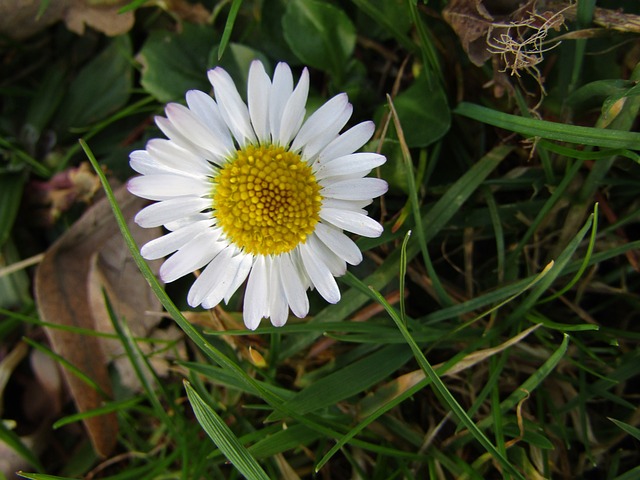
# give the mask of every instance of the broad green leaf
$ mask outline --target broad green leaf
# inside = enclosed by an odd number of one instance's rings
[[[340,84],[346,64],[354,49],[356,38],[355,28],[348,16],[340,9],[331,4],[314,0],[291,0],[282,19],[283,32],[288,45],[300,61],[310,66],[331,73]]]
[[[141,83],[144,88],[159,101],[165,103],[182,99],[187,91],[191,89],[199,89],[206,92],[210,90],[211,86],[207,79],[208,60],[214,41],[217,37],[213,29],[206,26],[197,26],[184,22],[182,32],[155,31],[150,34],[136,58],[142,65]]]
[[[411,40],[407,34],[411,27],[412,21],[410,13],[406,6],[405,0],[353,0],[353,3],[358,6],[358,13],[357,26],[360,31],[366,31],[368,36],[382,40],[387,40],[393,37],[405,48],[410,51],[417,51],[417,45]]]
[[[199,395],[188,382],[184,382],[190,404],[198,421],[210,438],[223,453],[228,460],[236,467],[241,474],[250,479],[270,479],[254,458],[241,443],[224,421]]]
[[[30,102],[25,121],[25,124],[35,129],[38,135],[44,130],[59,107],[65,94],[65,83],[67,74],[66,70],[62,63],[54,63],[47,71],[44,75],[42,82],[39,86],[32,101]]]
[[[392,100],[397,112],[407,145],[411,148],[416,147],[426,147],[443,137],[449,129],[451,124],[451,115],[447,100],[442,86],[436,82],[429,83],[425,76],[419,76],[413,85]]]
[[[58,128],[63,131],[71,127],[83,127],[96,122],[123,107],[129,99],[132,86],[132,48],[131,41],[126,34],[112,39],[108,47],[86,65],[72,82],[67,93],[62,102],[57,119]]]

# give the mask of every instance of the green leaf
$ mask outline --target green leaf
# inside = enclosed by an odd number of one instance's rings
[[[42,132],[48,124],[63,100],[65,94],[66,70],[62,63],[55,63],[44,74],[42,82],[39,86],[32,101],[30,102],[25,121],[25,124],[33,127],[38,134]]]
[[[128,102],[132,85],[132,48],[131,41],[128,36],[124,35],[112,39],[108,47],[86,65],[72,82],[66,95],[63,100],[57,119],[58,128],[64,131],[71,127],[82,127],[98,121],[121,108]]]
[[[312,0],[294,0],[289,3],[282,21],[284,37],[291,49],[301,62],[329,73],[335,77],[337,84],[341,80],[348,60],[352,53],[355,46],[356,37],[355,28],[351,21],[343,11],[331,4]]]
[[[366,31],[368,36],[382,40],[387,40],[394,37],[402,46],[410,52],[417,52],[417,45],[411,40],[407,34],[411,27],[412,21],[410,13],[406,7],[405,0],[353,0],[353,2],[358,8],[358,17],[357,26],[359,31]]]
[[[216,36],[214,30],[207,26],[200,26],[184,23],[182,32],[156,31],[152,32],[142,47],[137,57],[142,66],[141,83],[144,88],[159,101],[165,103],[184,98],[185,93],[191,89],[198,89],[206,92],[211,89],[206,73],[211,47]]]
[[[425,76],[420,76],[411,87],[396,97],[393,101],[401,124],[403,129],[406,142],[409,147],[426,147],[444,136],[451,126],[451,114],[444,91],[438,82],[428,82]]]
[[[586,145],[617,149],[640,149],[640,133],[627,131],[570,125],[561,123],[522,117],[501,112],[478,105],[463,102],[453,111],[457,114],[510,131],[516,132],[527,137],[539,137],[547,139]]]
[[[198,394],[187,381],[184,382],[189,402],[190,402],[197,420],[212,440],[229,461],[235,466],[242,475],[249,479],[270,479],[254,458],[240,442],[223,420]]]

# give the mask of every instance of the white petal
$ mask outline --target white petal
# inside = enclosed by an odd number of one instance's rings
[[[349,175],[362,172],[364,176],[373,169],[385,163],[386,159],[383,155],[372,153],[356,153],[338,157],[325,162],[319,159],[314,163],[315,169],[314,175],[317,180],[333,176]]]
[[[322,203],[323,207],[328,208],[348,210],[366,215],[368,214],[364,208],[372,203],[373,199],[360,200],[356,201],[352,200],[340,200],[332,198],[323,198]]]
[[[174,252],[182,247],[195,236],[202,231],[210,227],[212,222],[209,220],[196,222],[177,230],[171,232],[148,242],[141,249],[141,255],[148,260],[152,260],[164,257]]]
[[[191,178],[179,175],[164,174],[160,175],[149,175],[131,178],[127,184],[127,188],[130,192],[139,197],[151,200],[165,200],[176,197],[189,195],[204,196],[208,195],[211,187],[208,181],[200,179]]]
[[[353,107],[351,104],[347,103],[341,112],[332,121],[325,130],[315,136],[303,147],[302,152],[303,156],[307,159],[312,159],[331,142],[338,137],[338,133],[340,132],[351,116],[353,111]]]
[[[323,132],[333,124],[343,113],[348,103],[348,99],[347,94],[343,93],[335,96],[328,101],[312,114],[305,122],[296,136],[291,147],[294,152],[302,148],[310,141],[319,134]]]
[[[313,235],[308,236],[306,242],[309,248],[315,252],[317,260],[327,266],[329,270],[334,277],[339,277],[345,274],[347,269],[345,261],[339,257],[322,242],[319,239],[314,233]]]
[[[157,116],[155,118],[155,122],[159,129],[174,143],[180,147],[189,151],[200,157],[216,163],[222,163],[223,157],[216,156],[211,152],[197,145],[179,131],[168,118]]]
[[[174,231],[185,227],[193,223],[202,221],[206,221],[211,222],[212,228],[220,229],[213,225],[213,218],[210,212],[204,213],[197,213],[186,215],[168,223],[164,224],[165,228],[170,231]]]
[[[187,104],[189,108],[205,126],[213,131],[217,138],[225,147],[228,152],[233,152],[235,149],[231,135],[220,113],[218,105],[210,95],[198,90],[189,90],[186,95]]]
[[[289,308],[283,288],[279,276],[280,274],[277,268],[277,264],[272,257],[267,257],[267,261],[269,262],[269,268],[268,268],[270,276],[269,287],[269,310],[271,323],[275,326],[279,327],[284,325],[288,318]]]
[[[137,150],[130,153],[129,157],[130,159],[130,165],[133,170],[144,175],[153,174],[172,173],[175,171],[163,165],[152,158],[146,150]]]
[[[289,144],[299,130],[304,120],[306,109],[305,107],[308,96],[309,84],[309,76],[308,69],[304,68],[297,86],[289,98],[282,113],[282,118],[280,124],[280,129],[278,139],[279,144],[285,146]]]
[[[170,140],[162,139],[152,139],[147,143],[146,148],[152,159],[165,166],[173,170],[192,175],[211,175],[213,172],[213,166],[208,161],[191,151],[181,147]]]
[[[233,256],[227,261],[225,265],[221,265],[219,268],[221,271],[214,287],[207,295],[202,304],[203,308],[212,308],[221,302],[227,294],[227,293],[234,282],[239,270],[243,265],[244,256]],[[217,256],[214,260],[214,262],[217,260]]]
[[[221,115],[240,147],[244,147],[248,143],[254,143],[256,139],[250,120],[249,112],[247,106],[242,100],[240,95],[232,79],[226,71],[219,67],[208,71],[208,77],[214,88],[215,97],[220,108]]]
[[[243,311],[243,316],[246,327],[251,330],[255,330],[259,325],[262,318],[269,316],[268,297],[268,272],[265,263],[265,257],[261,255],[256,257],[247,284],[245,292]]]
[[[157,227],[189,215],[195,214],[211,206],[211,200],[198,197],[191,196],[189,197],[179,197],[155,203],[144,208],[135,217],[135,222],[143,228]]]
[[[320,222],[316,226],[314,232],[323,243],[340,258],[352,265],[358,265],[362,260],[362,253],[356,244],[340,230]]]
[[[335,304],[340,300],[340,292],[336,282],[328,267],[318,258],[319,254],[309,246],[309,242],[299,245],[299,250],[301,255],[302,261],[312,283],[318,291],[327,302]]]
[[[322,160],[328,160],[350,154],[361,148],[372,136],[375,130],[375,124],[369,120],[356,125],[343,133],[339,137],[335,139],[320,152],[319,157]]]
[[[280,137],[280,128],[282,123],[283,113],[286,105],[293,91],[293,77],[289,66],[285,62],[280,62],[276,67],[273,78],[273,82],[270,90],[269,107],[269,121],[271,137],[273,142],[277,142]]]
[[[214,130],[203,124],[197,116],[187,108],[182,105],[174,103],[170,103],[165,108],[166,115],[176,129],[186,138],[200,147],[210,152],[217,157],[226,157],[230,156],[232,152],[225,143],[225,141],[220,139]]]
[[[324,220],[337,227],[350,232],[367,237],[373,238],[378,237],[382,234],[383,228],[378,222],[365,215],[356,212],[345,210],[341,210],[323,207],[320,212],[320,217]]]
[[[270,140],[269,117],[269,98],[271,86],[271,81],[265,70],[263,65],[260,61],[254,60],[251,64],[248,77],[248,87],[247,96],[249,112],[254,130],[258,139],[261,143],[265,143]]]
[[[287,302],[290,307],[292,312],[299,318],[303,318],[308,314],[309,308],[308,298],[306,294],[306,286],[300,276],[299,270],[294,265],[289,252],[280,255],[275,263],[279,272],[279,276]]]
[[[306,272],[302,261],[301,254],[299,248],[295,248],[295,249],[289,252],[292,264],[300,279],[303,287],[305,291],[310,288],[312,288],[312,284],[310,279]]]
[[[218,237],[214,230],[207,230],[194,237],[162,264],[159,270],[159,274],[163,281],[168,283],[195,271],[208,263],[219,254],[222,249],[227,245],[226,242],[218,241]]]
[[[193,307],[203,304],[203,308],[212,308],[220,302],[224,293],[233,279],[237,266],[232,259],[234,248],[228,247],[221,251],[207,266],[201,273],[195,281],[188,293],[187,300],[188,304]],[[222,289],[222,294],[219,293]]]
[[[341,181],[324,185],[321,191],[322,195],[327,197],[345,200],[363,200],[368,198],[377,197],[387,192],[388,188],[387,182],[382,179],[367,177],[363,178]]]
[[[245,280],[252,268],[253,263],[254,259],[253,255],[241,253],[237,255],[241,258],[241,262],[237,270],[233,280],[230,284],[223,298],[224,298],[225,303],[228,303],[231,297]]]

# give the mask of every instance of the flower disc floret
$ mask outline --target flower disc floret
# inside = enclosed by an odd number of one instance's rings
[[[250,145],[236,152],[235,156],[223,166],[213,180],[213,207],[218,224],[230,241],[245,252],[254,255],[277,255],[288,252],[307,240],[308,235],[312,234],[318,221],[322,202],[319,185],[314,176],[311,167],[297,154],[280,146],[270,145]]]

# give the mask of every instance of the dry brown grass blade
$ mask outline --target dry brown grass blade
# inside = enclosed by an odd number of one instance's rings
[[[36,273],[35,280],[35,292],[40,316],[43,321],[69,327],[96,329],[96,311],[100,307],[91,301],[90,289],[96,288],[91,279],[99,254],[115,237],[120,235],[108,202],[103,200],[91,207],[47,252]],[[111,386],[107,369],[108,358],[103,342],[97,337],[75,333],[56,328],[45,328],[53,350],[95,381],[106,396],[111,395]],[[100,455],[107,456],[115,446],[118,427],[115,414],[86,418],[84,422],[95,451]],[[106,400],[100,393],[73,374],[64,371],[66,382],[80,412],[97,408]],[[116,191],[116,198],[126,218],[130,219],[143,206],[143,201],[132,196],[122,187]],[[127,251],[121,238],[121,250]]]

